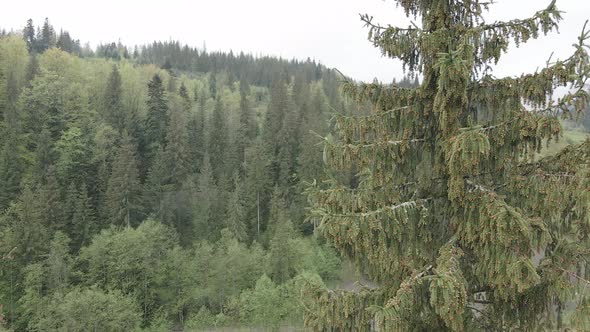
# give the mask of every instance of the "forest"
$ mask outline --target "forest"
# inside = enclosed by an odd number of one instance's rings
[[[167,40],[132,47],[115,41],[91,47],[64,30],[57,32],[48,18],[38,27],[29,19],[19,31],[0,30],[0,331],[455,331],[584,331],[590,329],[590,93],[589,27],[584,27],[567,60],[555,60],[536,73],[498,79],[490,71],[512,43],[524,44],[556,30],[561,17],[555,1],[530,18],[486,24],[479,18],[494,5],[478,0],[395,0],[401,10],[422,23],[406,28],[376,23],[371,16],[361,15],[370,42],[386,56],[402,60],[406,76],[400,81],[363,83],[311,59],[303,60],[206,50]],[[568,85],[568,93],[551,99],[558,87]]]
[[[323,178],[321,135],[327,134],[331,106],[351,108],[338,92],[338,73],[311,60],[299,61],[231,53],[210,53],[173,42],[155,42],[132,51],[119,43],[105,44],[91,50],[65,32],[56,33],[48,20],[37,30],[30,19],[22,33],[4,33],[0,40],[0,108],[2,136],[0,154],[0,325],[16,331],[91,330],[98,325],[100,331],[167,330],[183,325],[187,330],[231,325],[274,326],[281,324],[302,324],[302,310],[297,299],[302,277],[329,283],[338,280],[342,265],[341,257],[322,239],[313,236],[313,223],[306,219],[305,183]]]

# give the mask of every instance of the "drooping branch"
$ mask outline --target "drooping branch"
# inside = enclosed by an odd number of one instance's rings
[[[548,60],[546,67],[532,74],[525,74],[518,77],[508,77],[496,79],[490,75],[486,75],[479,80],[471,84],[468,88],[472,101],[491,108],[505,103],[508,101],[517,106],[522,102],[532,108],[535,113],[549,113],[566,116],[571,115],[573,109],[578,114],[590,104],[590,97],[585,87],[590,77],[590,67],[587,41],[590,39],[590,32],[586,31],[586,24],[573,54],[567,59],[552,63]],[[557,87],[566,87],[569,83],[574,90],[555,101],[550,99]]]

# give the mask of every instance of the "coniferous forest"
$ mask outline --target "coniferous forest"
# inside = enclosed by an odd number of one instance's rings
[[[360,83],[312,59],[302,60],[228,52],[211,52],[172,41],[131,46],[116,42],[90,47],[65,30],[57,32],[48,18],[39,25],[29,19],[20,31],[0,31],[0,331],[293,331],[590,331],[590,137],[559,144],[574,122],[589,127],[590,26],[583,28],[567,59],[553,59],[536,72],[498,79],[491,69],[514,43],[521,46],[556,30],[562,17],[555,1],[529,18],[487,24],[481,16],[494,5],[480,0],[395,0],[401,10],[419,23],[406,28],[375,22],[371,16],[361,15],[371,42],[383,55],[402,61],[407,76],[400,81]],[[568,93],[551,98],[558,87],[568,86]]]

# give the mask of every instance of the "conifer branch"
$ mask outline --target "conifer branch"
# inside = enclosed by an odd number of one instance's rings
[[[400,209],[414,208],[421,204],[422,204],[433,199],[430,198],[422,199],[404,202],[399,204],[385,207],[375,210],[368,212],[347,213],[339,214],[326,213],[322,210],[316,210],[315,213],[320,215],[334,217],[347,217],[360,218],[367,217],[381,214],[387,211],[394,211]]]
[[[373,17],[368,15],[369,14],[359,14],[360,16],[361,21],[365,22],[365,27],[369,27],[375,31],[379,32],[383,30],[391,29],[397,31],[422,31],[413,21],[412,24],[415,27],[401,28],[389,25],[385,27],[378,24],[374,24],[373,21]]]
[[[587,284],[590,285],[590,280],[588,280],[571,271],[564,269],[560,267],[557,267],[557,271],[558,270],[567,274],[570,276]]]
[[[14,257],[12,255],[17,249],[17,247],[15,247],[12,249],[6,254],[1,258],[4,260],[12,260]]]
[[[527,19],[515,19],[503,22],[495,22],[491,24],[486,24],[470,29],[470,32],[478,31],[479,32],[500,29],[512,29],[523,28],[528,29],[532,26],[545,26],[544,30],[545,34],[551,30],[557,28],[557,23],[561,20],[560,11],[557,10],[555,5],[556,1],[553,0],[547,8],[537,12],[531,17]]]
[[[366,144],[350,144],[332,145],[336,148],[369,148],[378,146],[393,145],[399,145],[405,143],[414,143],[423,142],[426,140],[424,139],[409,139],[405,140],[390,140],[376,143]]]
[[[394,113],[405,110],[410,109],[414,106],[412,105],[407,105],[409,106],[404,106],[396,108],[381,112],[378,112],[373,114],[353,116],[348,116],[337,112],[336,111],[334,116],[337,118],[346,119],[357,120],[371,118],[377,118]]]

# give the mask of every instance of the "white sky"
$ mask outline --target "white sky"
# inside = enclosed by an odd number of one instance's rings
[[[393,1],[371,0],[300,0],[296,1],[274,0],[146,0],[142,1],[114,0],[89,1],[83,0],[6,0],[0,12],[0,28],[21,30],[29,17],[34,20],[35,25],[41,25],[45,17],[49,17],[50,21],[58,31],[62,28],[69,31],[73,37],[95,45],[101,42],[121,41],[127,45],[143,44],[156,40],[179,40],[192,46],[201,47],[205,41],[208,50],[243,51],[252,53],[302,59],[310,57],[330,67],[335,67],[355,79],[369,81],[376,77],[380,80],[389,82],[394,77],[401,78],[402,70],[398,62],[382,58],[378,49],[373,48],[366,39],[367,32],[359,19],[358,13],[367,13],[374,16],[377,23],[407,26],[409,21]],[[554,33],[545,38],[530,42],[522,49],[511,48],[512,52],[501,61],[496,72],[497,76],[512,75],[532,71],[542,66],[555,49],[554,59],[568,57],[586,19],[590,19],[590,0],[557,0],[557,7],[564,12],[559,34]],[[526,18],[548,5],[551,0],[499,0],[490,9],[488,22],[499,19]]]

